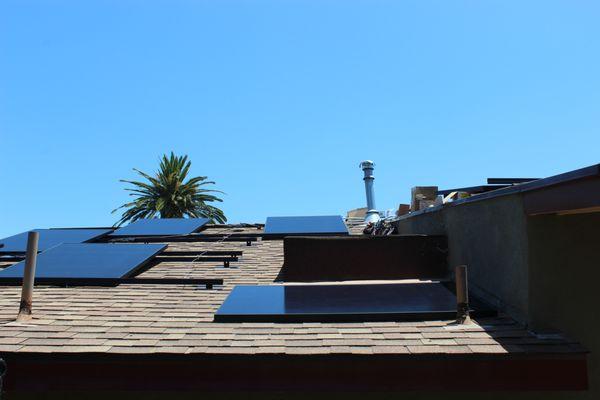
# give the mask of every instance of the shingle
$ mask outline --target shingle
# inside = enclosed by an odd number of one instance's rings
[[[23,345],[28,346],[42,346],[46,345],[53,346],[61,346],[69,343],[70,339],[68,338],[27,338],[23,343]]]
[[[236,336],[232,334],[206,334],[205,337],[206,339],[225,340],[231,340],[235,339]]]
[[[88,345],[78,345],[74,346],[68,345],[70,346],[64,346],[60,348],[60,352],[84,353],[102,353],[107,352],[110,348],[110,346],[102,346],[98,345],[96,346],[92,345],[86,346]]]
[[[260,340],[254,340],[254,346],[259,347],[283,347],[286,345],[286,341],[282,340],[272,339],[262,339]]]
[[[201,353],[205,353],[208,351],[208,347],[204,346],[196,346],[192,347],[187,347],[186,354]]]
[[[164,346],[156,346],[155,351],[157,353],[178,354],[183,354],[188,353],[189,347],[180,346],[166,346],[162,345]]]
[[[343,339],[344,337],[342,334],[338,333],[320,333],[316,335],[320,339]]]
[[[53,332],[40,332],[36,331],[34,332],[26,331],[24,332],[19,332],[17,336],[24,338],[69,338],[74,336],[77,334],[74,332],[65,331]],[[1,343],[1,337],[0,340]]]
[[[98,346],[102,345],[107,342],[108,339],[86,338],[72,338],[74,339],[69,339],[68,346]]]
[[[454,345],[450,346],[440,346],[439,348],[441,352],[451,354],[467,354],[472,352],[470,348],[467,346],[463,346]]]
[[[256,352],[256,348],[250,347],[215,347],[209,349],[210,354],[211,353],[220,354],[253,354]]]
[[[28,352],[43,353],[47,353],[60,352],[60,351],[62,347],[61,346],[39,345],[33,345],[29,346],[23,346],[18,349],[19,352]]]
[[[373,341],[373,345],[380,346],[389,346],[387,345],[396,346],[417,346],[422,345],[422,341],[418,339],[388,339],[384,340],[377,340]]]
[[[319,347],[324,345],[324,341],[319,339],[317,340],[285,340],[283,344],[287,347]]]
[[[358,333],[369,334],[373,333],[373,331],[369,328],[339,328],[339,333],[344,334]]]
[[[286,345],[285,349],[285,353],[288,354],[329,354],[331,350],[327,347],[287,347]]]
[[[456,340],[452,339],[432,339],[424,338],[420,341],[425,345],[431,345],[450,346],[455,345],[457,344]]]
[[[433,345],[418,345],[416,346],[408,346],[408,349],[410,353],[415,354],[438,353],[443,353],[441,346]]]
[[[273,353],[288,354],[414,354],[437,353],[443,354],[498,353],[513,352],[517,353],[570,352],[584,351],[565,338],[542,339],[529,334],[524,328],[507,317],[485,318],[468,325],[458,325],[451,321],[324,323],[212,323],[213,315],[233,287],[240,284],[268,284],[275,280],[283,262],[282,240],[254,242],[250,247],[238,242],[211,243],[179,242],[169,244],[169,248],[182,250],[205,249],[224,249],[243,250],[244,256],[236,264],[239,268],[216,268],[218,264],[174,262],[160,264],[144,272],[142,276],[165,277],[205,277],[224,278],[225,284],[220,290],[199,290],[193,286],[175,285],[122,285],[115,287],[36,287],[34,295],[34,317],[30,324],[14,323],[20,297],[20,288],[4,287],[0,291],[0,352],[99,352],[122,353],[220,353],[243,354]]]
[[[287,349],[283,346],[271,346],[265,347],[261,346],[256,348],[256,354],[269,354],[284,353]]]
[[[0,353],[5,352],[9,353],[10,352],[15,352],[19,350],[23,347],[22,345],[6,344],[0,344]]]
[[[153,340],[143,339],[139,340],[111,339],[107,339],[104,343],[109,346],[126,347],[146,347],[155,346],[158,342],[158,340]]]
[[[383,345],[385,346],[379,346],[373,347],[373,353],[380,354],[378,353],[389,354],[408,354],[409,352],[408,348],[405,346],[387,346]]]
[[[21,343],[25,341],[27,339],[23,337],[0,337],[0,345],[12,345]]]
[[[111,346],[106,352],[113,353],[138,354],[156,353],[157,347],[152,347],[122,346]]]
[[[468,346],[470,350],[474,353],[506,353],[508,349],[498,344],[494,344],[496,345],[470,345]]]
[[[353,354],[373,354],[373,349],[372,347],[362,346],[350,346],[350,353]]]
[[[406,340],[415,339],[419,340],[424,336],[420,333],[384,333],[383,336],[384,339],[402,339]]]

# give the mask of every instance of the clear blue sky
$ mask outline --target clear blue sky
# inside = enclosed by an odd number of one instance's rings
[[[377,207],[387,209],[409,200],[411,186],[436,184],[441,187],[481,184],[490,176],[546,176],[600,162],[600,1],[239,1],[1,1],[0,6],[0,237],[37,227],[111,225],[118,218],[109,212],[128,199],[119,178],[134,178],[133,167],[153,172],[162,153],[173,151],[190,155],[196,175],[209,175],[227,195],[222,206],[231,222],[261,222],[269,215],[336,214],[366,204],[359,161],[373,158],[375,165]]]

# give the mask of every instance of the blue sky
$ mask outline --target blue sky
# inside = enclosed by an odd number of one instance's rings
[[[546,176],[600,162],[600,3],[591,1],[265,1],[1,1],[0,6],[0,237],[37,227],[112,225],[118,218],[109,212],[128,199],[119,178],[134,178],[133,167],[152,172],[161,154],[172,151],[191,157],[193,174],[210,176],[226,194],[222,207],[232,222],[260,222],[270,215],[342,214],[365,203],[360,160],[374,159],[377,207],[387,210],[409,200],[411,186],[434,184],[444,188],[484,183],[488,176]]]

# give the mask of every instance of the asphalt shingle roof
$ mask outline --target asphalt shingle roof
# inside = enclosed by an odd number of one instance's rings
[[[20,298],[20,287],[0,287],[0,353],[29,352],[52,353],[172,353],[176,354],[211,353],[257,354],[262,353],[307,354],[474,354],[583,353],[585,349],[562,335],[536,336],[507,316],[477,320],[472,325],[457,325],[452,321],[334,323],[213,323],[213,315],[235,284],[269,284],[274,281],[283,263],[283,242],[279,240],[254,242],[250,247],[244,242],[177,242],[169,244],[169,250],[242,250],[244,255],[228,269],[220,263],[163,262],[142,273],[141,277],[204,278],[223,278],[224,287],[206,291],[190,285],[120,285],[116,287],[35,287],[33,303],[34,318],[26,324],[15,322]],[[230,233],[231,228],[210,227],[209,233]],[[257,228],[244,228],[244,232],[258,233]]]

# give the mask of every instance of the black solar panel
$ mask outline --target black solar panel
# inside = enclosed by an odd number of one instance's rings
[[[337,321],[374,321],[455,318],[456,314],[456,297],[440,283],[418,283],[416,284],[375,284],[301,285],[236,286],[214,316],[215,322],[280,322]]]
[[[123,278],[131,277],[137,270],[158,253],[165,249],[167,245],[161,244],[106,244],[88,243],[84,244],[62,244],[38,254],[35,276],[39,278]],[[0,271],[0,282],[5,278],[22,278],[25,260]]]
[[[109,229],[35,229],[34,231],[39,232],[39,237],[38,250],[43,251],[63,243],[81,243],[89,241],[109,233],[113,230]],[[0,253],[13,253],[26,252],[28,232],[24,232],[4,239],[0,239],[0,244],[5,245],[0,248]]]
[[[282,236],[297,235],[348,235],[348,230],[341,216],[302,216],[280,217],[267,217],[264,233],[267,235],[278,235]]]
[[[180,235],[184,235],[196,232],[210,221],[206,218],[157,218],[153,219],[144,219],[138,220],[124,227],[118,229],[110,235],[111,237],[124,236],[157,236]]]

